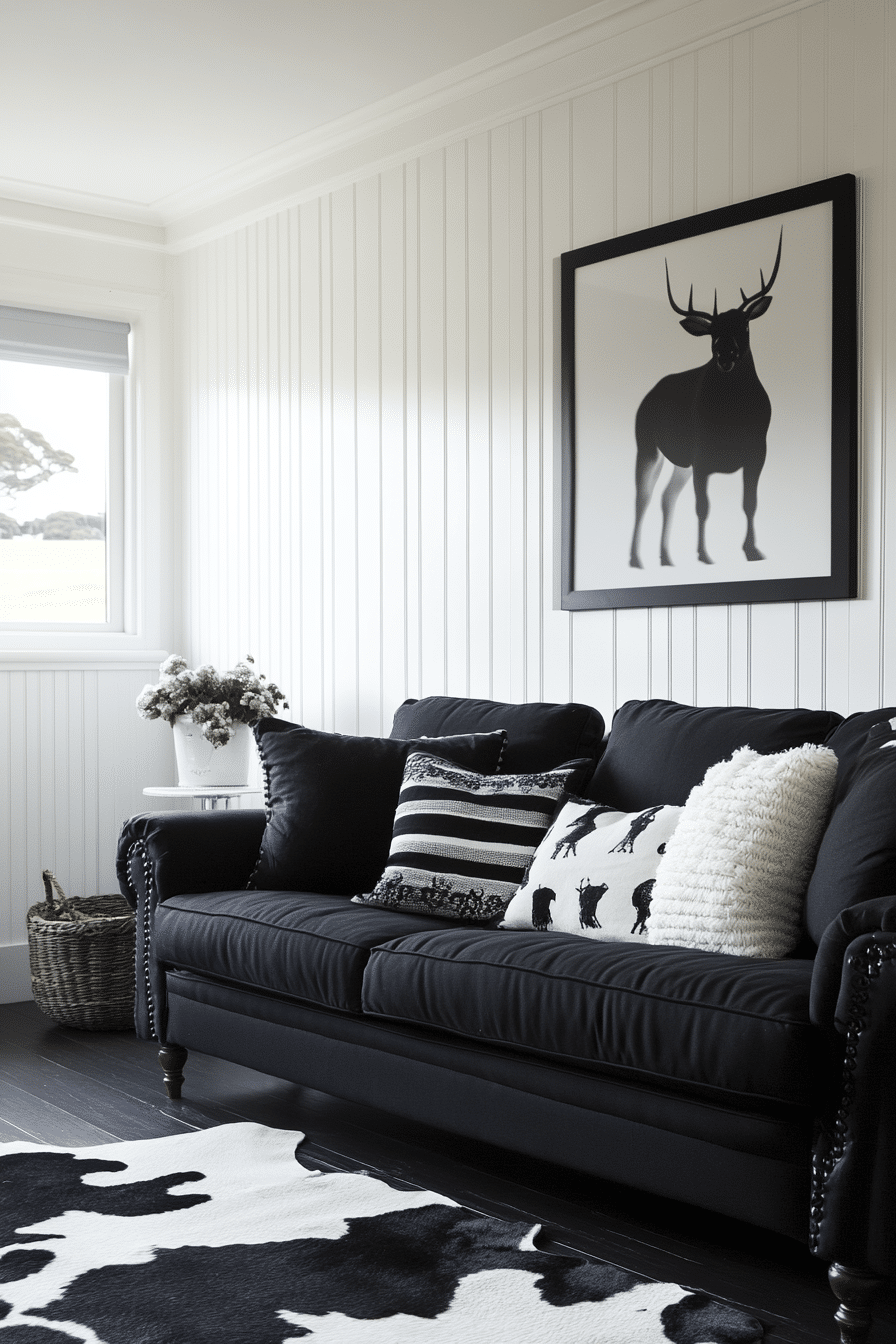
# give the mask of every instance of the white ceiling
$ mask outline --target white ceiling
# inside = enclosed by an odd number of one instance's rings
[[[315,130],[430,81],[593,6],[581,0],[0,0],[0,45],[3,55],[3,87],[0,108],[0,196],[23,202],[66,205],[110,215],[163,210],[166,201]],[[610,1],[615,10],[638,0]]]

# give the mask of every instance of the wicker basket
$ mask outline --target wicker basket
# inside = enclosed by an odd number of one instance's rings
[[[62,1025],[97,1031],[124,1030],[134,1026],[134,985],[135,914],[120,895],[100,895],[77,899],[67,898],[52,872],[44,869],[43,878],[47,900],[31,907],[27,914],[29,954],[34,999],[41,1010]]]

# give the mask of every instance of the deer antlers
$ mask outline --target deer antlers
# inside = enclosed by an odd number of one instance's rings
[[[741,287],[742,303],[739,311],[745,311],[747,307],[767,295],[771,288],[777,275],[781,258],[783,235],[783,225],[779,235],[779,241],[775,264],[770,279],[766,283],[761,267],[760,269],[761,289],[755,294],[748,297]]]
[[[761,289],[748,297],[741,288],[742,303],[737,311],[745,312],[748,307],[767,296],[776,278],[780,264],[783,238],[783,225],[779,235],[778,248],[773,270],[768,281],[765,280],[763,272],[760,267]],[[693,304],[693,285],[691,285],[687,310],[678,306],[672,294],[667,259],[665,265],[666,270],[667,292],[670,304],[675,312],[685,318],[700,319],[708,322],[718,315],[717,304],[717,291],[714,299],[713,314],[700,310],[695,310]]]
[[[699,310],[695,310],[693,306],[693,284],[691,284],[688,309],[686,310],[677,305],[672,295],[668,267],[668,262],[666,259],[665,264],[666,269],[667,291],[670,303],[674,311],[678,314],[686,318],[702,318],[708,321],[711,320],[711,314]]]

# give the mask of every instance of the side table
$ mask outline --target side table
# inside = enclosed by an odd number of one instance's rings
[[[178,798],[188,797],[198,800],[200,810],[226,810],[230,808],[231,802],[245,795],[255,794],[259,795],[263,794],[263,788],[248,786],[230,786],[222,785],[205,787],[185,785],[186,786],[151,786],[143,789],[143,795],[153,797]]]

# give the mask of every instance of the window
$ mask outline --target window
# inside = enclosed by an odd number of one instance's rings
[[[96,630],[121,628],[121,490],[125,375],[128,370],[128,324],[0,306],[0,625]]]

